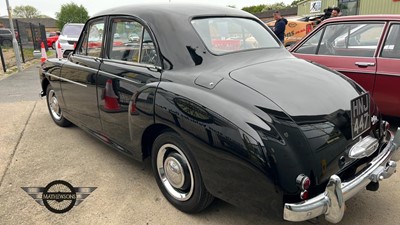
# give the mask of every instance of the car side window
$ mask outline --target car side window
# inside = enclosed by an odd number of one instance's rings
[[[325,29],[322,29],[319,31],[306,41],[300,48],[295,51],[296,53],[305,54],[316,54],[321,37]]]
[[[155,65],[157,62],[157,56],[153,40],[150,34],[147,29],[138,22],[131,19],[114,19],[112,23],[112,28],[110,48],[109,58],[119,60],[130,62],[145,64]]]
[[[400,59],[400,24],[392,24],[390,28],[389,33],[385,42],[381,55],[381,57],[388,58],[395,58]]]
[[[99,20],[101,21],[96,21],[90,24],[84,32],[85,32],[85,34],[83,42],[79,49],[78,54],[83,55],[95,57],[100,57],[101,51],[103,44],[104,20]]]
[[[373,57],[378,45],[384,27],[384,23],[374,23],[368,24],[362,23],[358,24],[350,23],[344,24],[335,24],[326,26],[322,37],[317,49],[311,48],[306,46],[315,46],[316,41],[311,38],[296,51],[297,53],[310,54],[327,55],[346,56]],[[315,41],[312,43],[307,43],[311,41]],[[318,36],[318,32],[317,34],[313,36]]]

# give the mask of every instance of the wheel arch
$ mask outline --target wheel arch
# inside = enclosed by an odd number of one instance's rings
[[[43,92],[42,96],[44,96],[48,93],[46,93],[47,88],[50,83],[48,79],[46,78],[44,78],[41,83],[42,89],[43,90],[42,94]]]
[[[151,156],[152,147],[156,138],[161,134],[167,131],[172,131],[176,133],[178,133],[170,127],[164,124],[158,124],[160,123],[156,124],[152,124],[151,126],[147,127],[142,136],[141,143],[142,154],[142,158],[145,159],[150,156]]]

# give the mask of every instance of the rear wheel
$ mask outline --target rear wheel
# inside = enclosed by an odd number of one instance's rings
[[[206,189],[203,183],[200,171],[194,158],[191,154],[179,135],[173,132],[166,132],[162,134],[155,140],[152,151],[152,164],[153,170],[157,183],[163,194],[171,204],[181,211],[188,213],[196,213],[201,211],[210,205],[214,198]]]
[[[46,98],[49,111],[50,114],[54,122],[58,125],[62,127],[66,127],[71,125],[71,122],[66,119],[63,115],[62,110],[59,104],[58,97],[57,97],[55,92],[51,85],[49,84],[47,87],[46,94]]]
[[[52,45],[52,49],[56,50],[54,49],[56,49],[55,42],[53,42]]]

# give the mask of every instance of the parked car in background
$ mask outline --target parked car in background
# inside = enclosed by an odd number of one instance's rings
[[[6,28],[0,28],[0,44],[5,47],[9,47],[12,46],[12,34],[10,29]]]
[[[372,191],[377,190],[380,182],[393,174],[399,157],[400,131],[393,135],[367,91],[353,81],[336,72],[294,57],[283,46],[274,34],[255,16],[238,9],[191,4],[165,4],[135,5],[110,9],[97,14],[87,21],[76,47],[67,59],[49,59],[42,64],[39,72],[42,90],[41,96],[46,96],[49,113],[54,122],[60,126],[75,124],[118,151],[138,160],[150,159],[156,181],[163,195],[175,208],[188,213],[197,213],[209,206],[216,197],[242,207],[293,221],[304,221],[323,215],[328,221],[336,223],[342,219],[347,200],[366,188]],[[390,186],[381,191],[391,191],[398,187]]]
[[[67,57],[69,53],[70,53],[74,50],[74,46],[78,40],[84,25],[83,23],[68,23],[66,24],[65,24],[62,30],[61,34],[55,44],[57,46],[59,41],[61,47],[61,51],[63,55],[63,57]]]
[[[56,49],[56,41],[58,40],[60,33],[59,31],[55,32],[46,32],[47,46],[52,48],[55,49]]]
[[[328,67],[338,71],[344,74],[358,83],[369,92],[379,107],[380,111],[384,114],[389,116],[400,117],[400,15],[370,15],[368,16],[353,16],[339,17],[323,21],[320,26],[290,50],[296,57],[308,60]]]

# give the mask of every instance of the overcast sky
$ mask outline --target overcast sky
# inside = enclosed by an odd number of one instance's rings
[[[13,9],[16,6],[26,5],[30,5],[34,7],[40,11],[40,13],[55,18],[55,12],[59,11],[62,4],[73,2],[79,5],[83,5],[88,11],[90,16],[91,16],[100,11],[113,7],[126,5],[140,3],[147,3],[170,2],[167,0],[9,0],[10,5]],[[238,8],[255,5],[262,4],[272,4],[278,2],[284,2],[285,4],[289,4],[294,0],[169,0],[172,2],[200,3],[205,4],[226,6],[229,5],[234,5]],[[2,16],[7,15],[6,4],[6,0],[0,0],[0,15]]]

